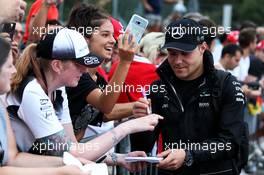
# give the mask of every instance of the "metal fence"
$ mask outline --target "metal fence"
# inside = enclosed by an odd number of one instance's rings
[[[126,170],[120,171],[117,170],[121,168],[117,167],[112,167],[110,170],[109,175],[158,175],[158,168],[154,165],[156,164],[149,164],[146,169],[143,170],[139,172],[134,173],[130,173],[130,172]]]

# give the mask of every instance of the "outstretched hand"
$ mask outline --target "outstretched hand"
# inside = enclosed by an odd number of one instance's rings
[[[128,129],[128,134],[136,133],[138,132],[149,131],[153,131],[157,124],[158,124],[159,120],[162,120],[163,118],[162,116],[155,114],[149,114],[151,115],[147,115],[147,116],[135,119],[132,119],[124,123],[123,122],[124,128]]]
[[[139,98],[139,100],[134,103],[133,108],[133,116],[137,118],[139,117],[143,117],[147,115],[148,115],[148,113],[147,109],[150,105],[150,100],[151,99],[147,100],[144,98]]]
[[[169,170],[175,170],[179,168],[183,165],[184,161],[186,155],[184,150],[182,149],[172,149],[174,150],[169,149],[157,155],[157,157],[161,157],[165,158],[156,166],[159,168]]]

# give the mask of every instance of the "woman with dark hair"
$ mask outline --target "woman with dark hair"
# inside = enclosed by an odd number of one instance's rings
[[[105,79],[98,73],[96,68],[88,68],[86,72],[81,76],[78,86],[66,88],[69,101],[69,107],[71,116],[74,126],[75,134],[78,139],[82,139],[85,133],[88,124],[95,126],[101,126],[103,121],[119,120],[131,116],[134,102],[128,103],[116,104],[116,103],[124,84],[131,62],[127,60],[134,54],[125,55],[123,51],[119,49],[119,53],[120,61],[110,81],[107,83]],[[67,25],[68,27],[79,31],[85,38],[92,53],[96,54],[103,58],[103,60],[111,60],[114,46],[117,42],[114,37],[114,29],[109,15],[97,7],[92,5],[80,4],[73,8],[70,14]],[[118,44],[122,43],[119,37]]]
[[[5,111],[4,106],[0,100],[0,174],[11,175],[15,174],[28,175],[42,174],[49,175],[87,175],[87,173],[81,173],[81,171],[78,167],[72,166],[66,166],[55,168],[57,166],[62,166],[63,164],[61,158],[52,157],[46,156],[39,156],[26,153],[19,153],[16,146],[16,142],[11,127],[9,118]],[[13,64],[13,59],[11,51],[11,46],[4,39],[0,38],[0,91],[0,95],[7,93],[10,89],[11,76],[16,72],[16,70]],[[53,168],[43,168],[45,167],[55,167]]]

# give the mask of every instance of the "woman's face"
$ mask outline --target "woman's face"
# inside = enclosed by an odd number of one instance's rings
[[[106,20],[98,29],[98,31],[94,32],[90,38],[88,40],[89,49],[95,54],[105,59],[111,59],[112,54],[113,52],[113,48],[116,41],[115,40],[113,36],[114,32],[113,26],[110,20]]]
[[[61,81],[64,87],[65,86],[73,87],[77,86],[80,79],[80,78],[85,71],[86,73],[86,67],[77,63],[73,61],[67,61],[63,62],[63,69],[61,73],[62,77],[61,75]]]
[[[8,92],[9,90],[10,92],[10,87],[12,75],[16,72],[16,69],[13,64],[13,59],[11,51],[10,51],[8,55],[8,57],[6,61],[2,66],[0,69],[0,94],[3,94]]]

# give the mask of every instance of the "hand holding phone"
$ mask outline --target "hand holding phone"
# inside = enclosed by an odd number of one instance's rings
[[[8,33],[11,40],[13,41],[13,36],[15,32],[15,29],[16,23],[4,23],[2,26],[1,33]]]

